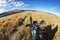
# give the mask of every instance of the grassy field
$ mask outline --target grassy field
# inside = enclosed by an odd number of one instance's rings
[[[26,33],[25,35],[27,35],[27,36],[24,36],[22,40],[24,40],[27,37],[27,39],[26,40],[28,40],[29,35],[30,36],[30,31],[29,31],[30,29],[25,27],[26,24],[30,24],[30,16],[32,16],[32,19],[33,21],[37,21],[39,23],[41,22],[41,20],[44,20],[45,21],[45,24],[42,25],[40,25],[40,27],[46,27],[47,25],[51,25],[53,30],[56,27],[56,25],[58,25],[58,30],[57,33],[55,35],[56,36],[56,39],[54,39],[55,40],[57,39],[58,40],[60,39],[60,18],[54,15],[53,15],[46,12],[43,12],[43,11],[24,11],[24,12],[19,12],[20,13],[13,14],[5,17],[0,18],[0,30],[1,31],[0,34],[3,33],[4,30],[6,36],[8,36],[10,40],[20,40],[18,39],[19,38],[18,35],[22,35],[24,30]],[[10,34],[15,27],[18,31],[16,33],[14,33],[12,35]],[[1,40],[6,40],[4,39],[4,36],[1,38]],[[22,22],[23,24],[18,25],[19,24],[19,22]],[[30,38],[29,40],[31,40]],[[22,19],[24,19],[22,20]],[[2,35],[3,35],[3,34]],[[12,35],[13,35],[13,36]],[[13,37],[13,38],[12,37]],[[18,38],[17,37],[18,37]]]

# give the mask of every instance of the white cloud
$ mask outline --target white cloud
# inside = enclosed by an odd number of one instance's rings
[[[0,9],[0,13],[4,12],[5,10],[4,9]]]
[[[2,11],[8,8],[14,9],[17,8],[15,9],[20,8],[23,7],[21,8],[28,6],[28,4],[25,4],[25,3],[21,1],[9,0],[0,0],[0,12],[4,12]]]

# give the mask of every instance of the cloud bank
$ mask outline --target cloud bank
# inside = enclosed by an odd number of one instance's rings
[[[19,8],[23,8],[29,5],[27,4],[25,4],[25,3],[21,1],[11,0],[0,0],[0,13],[6,11],[6,9],[9,10],[9,9],[12,10]]]

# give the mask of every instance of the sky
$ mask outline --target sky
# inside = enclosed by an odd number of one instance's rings
[[[51,13],[56,15],[60,17],[60,0],[0,0],[0,13],[13,10],[17,9],[22,10],[32,10],[43,11]]]

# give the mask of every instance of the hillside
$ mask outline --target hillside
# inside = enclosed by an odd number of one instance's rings
[[[48,26],[51,25],[52,29],[56,30],[57,32],[55,33],[53,40],[59,40],[60,39],[60,18],[54,15],[51,14],[50,13],[44,12],[43,11],[33,11],[33,10],[28,11],[30,10],[22,11],[22,12],[21,11],[12,11],[12,12],[6,12],[6,14],[3,13],[3,14],[0,14],[1,16],[0,16],[0,34],[1,36],[0,37],[1,37],[0,40],[5,40],[8,36],[9,40],[31,40],[32,38],[30,36],[31,36],[31,30],[30,30],[31,28],[29,28],[25,26],[26,24],[30,24],[30,16],[32,17],[32,21],[37,21],[38,22],[41,28],[44,28]],[[40,24],[40,22],[43,20],[44,21],[44,24]],[[56,29],[56,27],[58,25],[58,28]],[[55,29],[54,28],[55,28]],[[24,35],[23,34],[24,34]],[[23,36],[22,36],[23,35]],[[21,38],[21,39],[20,39]]]

